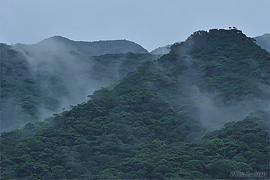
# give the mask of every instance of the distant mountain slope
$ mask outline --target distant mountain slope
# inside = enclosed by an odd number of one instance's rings
[[[160,56],[166,54],[170,52],[170,46],[172,45],[168,45],[166,46],[157,48],[150,52],[151,54],[155,55],[159,55]]]
[[[269,52],[270,52],[270,33],[266,33],[268,34],[265,34],[261,36],[254,37],[255,41],[256,39],[256,44],[260,45],[261,47]]]
[[[111,54],[130,53],[128,52],[135,53],[148,53],[148,51],[141,46],[133,42],[126,40],[117,40],[97,41],[93,42],[73,41],[68,39],[64,37],[58,36],[53,36],[55,37],[48,38],[36,44],[31,45],[27,45],[17,44],[17,46],[21,47],[21,48],[26,46],[26,49],[30,50],[30,49],[34,50],[38,49],[51,50],[54,48],[69,51],[75,51],[83,55],[92,56],[97,56],[107,54]]]

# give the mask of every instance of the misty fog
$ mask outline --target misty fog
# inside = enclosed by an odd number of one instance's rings
[[[33,85],[43,93],[41,98],[37,101],[38,117],[31,117],[26,113],[21,110],[14,113],[5,113],[5,119],[13,119],[17,122],[11,125],[8,129],[20,128],[26,123],[31,122],[42,121],[44,119],[80,103],[90,100],[86,97],[102,87],[112,88],[117,82],[129,72],[136,70],[136,67],[140,65],[141,62],[155,58],[157,56],[151,55],[137,44],[127,41],[107,41],[94,43],[99,49],[99,53],[103,53],[117,51],[123,45],[128,43],[130,47],[123,48],[118,54],[109,54],[98,56],[83,55],[76,51],[82,44],[89,46],[91,51],[91,43],[83,42],[75,42],[67,39],[56,37],[58,38],[53,37],[42,41],[39,43],[31,45],[17,44],[12,46],[12,49],[22,55],[27,62],[31,76],[38,83]],[[141,51],[147,53],[141,54],[135,54],[131,53],[121,54],[122,51],[129,51],[134,52]],[[7,102],[11,102],[11,98],[7,98]],[[18,99],[22,99],[26,97],[15,97]],[[83,50],[87,55],[87,48]],[[15,96],[15,94],[10,94],[10,96]],[[79,44],[79,47],[73,45]],[[101,46],[97,44],[101,42]]]
[[[56,99],[59,103],[58,108],[51,111],[47,110],[40,106],[40,112],[43,113],[43,116],[49,116],[53,113],[59,112],[62,108],[66,108],[73,105],[83,102],[87,99],[87,95],[92,93],[103,86],[107,86],[108,82],[97,81],[90,78],[89,72],[91,69],[91,64],[90,60],[86,58],[80,59],[74,56],[64,47],[56,41],[51,40],[51,41],[42,44],[42,46],[31,46],[29,44],[30,48],[26,48],[18,46],[14,46],[15,49],[20,52],[26,57],[28,61],[34,77],[39,79],[42,87],[45,88],[48,93],[51,97]],[[50,76],[54,76],[58,79],[53,82],[49,81]],[[56,89],[53,87],[58,87],[58,85],[62,89]],[[64,92],[65,96],[61,93]],[[42,77],[37,77],[40,75]]]
[[[39,43],[32,45],[15,44],[12,48],[23,55],[27,60],[32,76],[39,84],[44,94],[49,100],[38,104],[38,111],[39,117],[34,121],[41,121],[45,118],[69,108],[70,107],[88,100],[87,96],[91,94],[102,87],[108,87],[113,88],[114,85],[130,71],[134,71],[140,64],[137,56],[126,54],[99,56],[89,56],[76,51],[78,47],[71,45],[72,41],[61,37],[45,39]],[[203,80],[205,71],[204,67],[204,62],[191,56],[191,52],[195,44],[192,38],[188,38],[184,45],[177,52],[177,58],[182,59],[184,66],[184,70],[182,74],[178,76],[179,90],[182,96],[188,97],[188,102],[181,102],[184,100],[179,96],[179,102],[189,104],[197,110],[194,113],[194,118],[201,123],[202,126],[209,130],[219,129],[227,122],[240,120],[247,116],[248,114],[257,110],[268,110],[269,104],[268,99],[269,85],[258,83],[263,96],[267,96],[266,98],[254,97],[247,97],[240,101],[223,102],[220,91],[216,90],[211,92],[200,87],[200,84]],[[21,111],[8,115],[14,119],[18,119],[22,122],[18,128],[22,127],[24,124],[33,120],[26,114],[21,117],[16,114],[24,114]],[[158,48],[156,54],[145,58],[152,60],[157,57],[157,53],[160,56],[169,52],[169,46]],[[258,68],[251,58],[251,65]],[[134,51],[138,50],[137,44]],[[161,65],[159,68],[165,70]],[[128,63],[132,63],[131,67]]]
[[[204,69],[204,63],[202,60],[194,58],[189,52],[192,51],[195,42],[191,38],[190,42],[186,43],[181,49],[177,50],[177,54],[178,58],[182,59],[183,63],[185,67],[184,71],[178,78],[179,85],[178,89],[180,93],[179,100],[178,100],[181,106],[190,106],[194,108],[187,108],[187,109],[195,112],[188,112],[194,114],[194,118],[207,130],[210,131],[219,129],[223,127],[223,125],[231,121],[238,121],[243,119],[251,113],[259,111],[269,111],[270,102],[269,101],[269,94],[270,86],[267,84],[263,84],[259,82],[253,83],[260,88],[260,93],[257,97],[249,96],[244,97],[242,100],[232,100],[227,102],[226,103],[222,97],[222,93],[216,89],[211,91],[209,91],[201,87],[200,88],[201,84],[204,80],[205,72],[208,71]],[[184,96],[188,98],[188,102],[183,101],[183,100],[180,96]],[[250,65],[254,67],[254,62]],[[259,68],[256,64],[256,69]],[[249,60],[253,62],[255,61]]]

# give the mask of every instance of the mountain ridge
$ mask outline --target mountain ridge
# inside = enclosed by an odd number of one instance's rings
[[[88,42],[86,41],[74,41],[62,36],[54,36],[45,39],[35,44],[26,45],[24,44],[16,44],[13,46],[21,47],[26,46],[34,48],[32,49],[39,48],[45,48],[49,46],[55,46],[56,44],[62,48],[68,51],[74,50],[83,55],[90,56],[97,56],[107,54],[111,54],[130,53],[128,52],[135,53],[148,53],[148,51],[140,45],[134,42],[127,40],[104,40]]]

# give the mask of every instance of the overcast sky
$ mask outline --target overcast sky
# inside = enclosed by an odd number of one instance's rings
[[[177,42],[183,41],[192,33],[199,30],[208,30],[214,28],[224,28],[228,29],[229,26],[234,26],[243,31],[247,36],[252,37],[265,34],[270,32],[270,0],[0,0],[0,41],[9,44],[22,43],[31,44],[36,43],[46,38],[57,35],[63,36],[73,40],[91,41],[125,39],[138,43],[150,51],[156,48]]]

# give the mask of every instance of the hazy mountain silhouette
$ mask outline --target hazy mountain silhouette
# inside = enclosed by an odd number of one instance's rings
[[[270,33],[266,33],[266,34],[259,36],[254,37],[255,41],[256,39],[256,44],[257,44],[263,48],[264,49],[268,51],[269,53],[270,51]]]
[[[138,44],[135,43],[127,40],[114,40],[96,41],[92,42],[78,41],[74,41],[64,37],[60,36],[53,36],[55,37],[48,38],[34,45],[37,46],[47,46],[53,43],[53,44],[57,43],[62,46],[68,50],[73,50],[83,55],[94,56],[102,55],[107,54],[112,54],[129,53],[127,52],[136,53],[148,53],[148,51]]]

